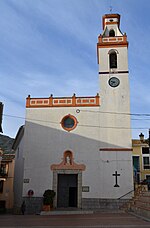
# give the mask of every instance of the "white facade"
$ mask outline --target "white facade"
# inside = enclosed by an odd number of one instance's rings
[[[28,197],[29,189],[33,191],[32,199],[42,198],[43,194],[46,189],[54,189],[56,193],[54,205],[56,207],[62,206],[69,207],[72,202],[75,207],[92,207],[90,202],[94,202],[96,206],[99,199],[111,199],[115,200],[124,195],[128,198],[132,197],[127,193],[133,190],[133,180],[131,152],[130,107],[128,72],[128,64],[126,35],[122,34],[119,29],[120,16],[117,14],[105,15],[103,19],[103,23],[104,33],[99,37],[98,48],[98,59],[100,66],[99,72],[100,76],[100,96],[79,98],[75,96],[68,98],[36,98],[27,97],[25,130],[23,138],[24,145],[22,149],[23,157],[22,172],[23,170],[22,191],[22,197]],[[72,183],[71,190],[65,190],[68,197],[68,205],[64,202],[60,200],[61,196],[59,190],[59,184],[63,184],[60,178],[69,175],[77,175],[77,182]],[[117,58],[117,66],[110,68],[110,54],[115,51]],[[108,81],[112,78],[117,78],[120,80],[118,86],[111,86]],[[74,123],[70,128],[69,124],[66,130],[65,126],[68,116]],[[70,194],[73,198],[77,197],[77,203],[71,201]],[[115,36],[110,35],[109,30],[114,30]],[[69,165],[66,161],[68,153],[70,158]],[[68,179],[64,188],[67,188],[67,183]]]

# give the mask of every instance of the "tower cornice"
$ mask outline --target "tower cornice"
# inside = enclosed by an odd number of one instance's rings
[[[102,25],[104,30],[105,25],[112,24],[118,24],[118,27],[120,27],[120,15],[118,14],[105,14],[103,17],[102,23],[104,23]],[[113,19],[115,18],[118,20],[116,21],[111,21],[111,19]],[[105,20],[108,19],[110,20]]]
[[[98,44],[98,46],[109,45],[117,45],[124,44],[128,45],[127,36],[125,33],[123,36],[119,36],[109,37],[111,36],[104,37],[101,35],[99,35],[98,40],[97,46]]]

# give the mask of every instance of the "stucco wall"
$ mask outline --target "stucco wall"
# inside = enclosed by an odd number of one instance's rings
[[[83,198],[116,198],[126,193],[132,189],[131,162],[131,152],[103,152],[99,150],[102,147],[114,148],[119,147],[119,140],[117,145],[111,144],[101,141],[100,135],[102,131],[99,124],[99,108],[80,108],[80,113],[76,113],[76,108],[50,108],[33,109],[27,109],[25,132],[25,139],[24,155],[25,159],[24,164],[24,179],[29,179],[29,183],[23,183],[23,197],[27,196],[28,189],[33,189],[35,197],[42,197],[45,190],[52,187],[53,177],[50,167],[53,164],[59,164],[62,160],[64,151],[69,150],[73,151],[74,161],[79,164],[86,164],[86,169],[82,175],[82,186],[90,186],[90,191],[82,194]],[[79,122],[77,127],[73,131],[69,132],[66,131],[62,128],[60,123],[62,118],[67,114],[71,114],[75,116]],[[112,175],[115,171],[116,169],[121,175],[119,179],[120,188],[114,188],[114,178]]]

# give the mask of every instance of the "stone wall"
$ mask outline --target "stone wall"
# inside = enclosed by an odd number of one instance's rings
[[[128,200],[126,199],[117,200],[113,199],[105,199],[87,198],[83,198],[82,201],[82,209],[85,210],[117,210],[124,204],[128,202]],[[25,214],[38,214],[42,211],[43,199],[44,198],[36,197],[24,197],[23,200],[25,200],[26,208]],[[67,211],[67,208],[66,209]]]
[[[26,207],[25,214],[39,214],[41,212],[43,203],[43,198],[41,197],[24,197],[23,200],[25,201]]]
[[[111,210],[111,209],[113,210],[117,210],[124,204],[128,202],[128,200],[126,199],[119,199],[121,200],[113,199],[106,199],[90,198],[83,198],[82,201],[82,209],[96,209]]]

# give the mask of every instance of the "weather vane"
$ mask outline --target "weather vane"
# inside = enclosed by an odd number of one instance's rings
[[[112,6],[110,6],[110,13],[112,13]]]
[[[110,7],[109,8],[110,13],[112,13],[112,9],[113,9],[112,5],[112,1],[110,0],[109,3]]]

